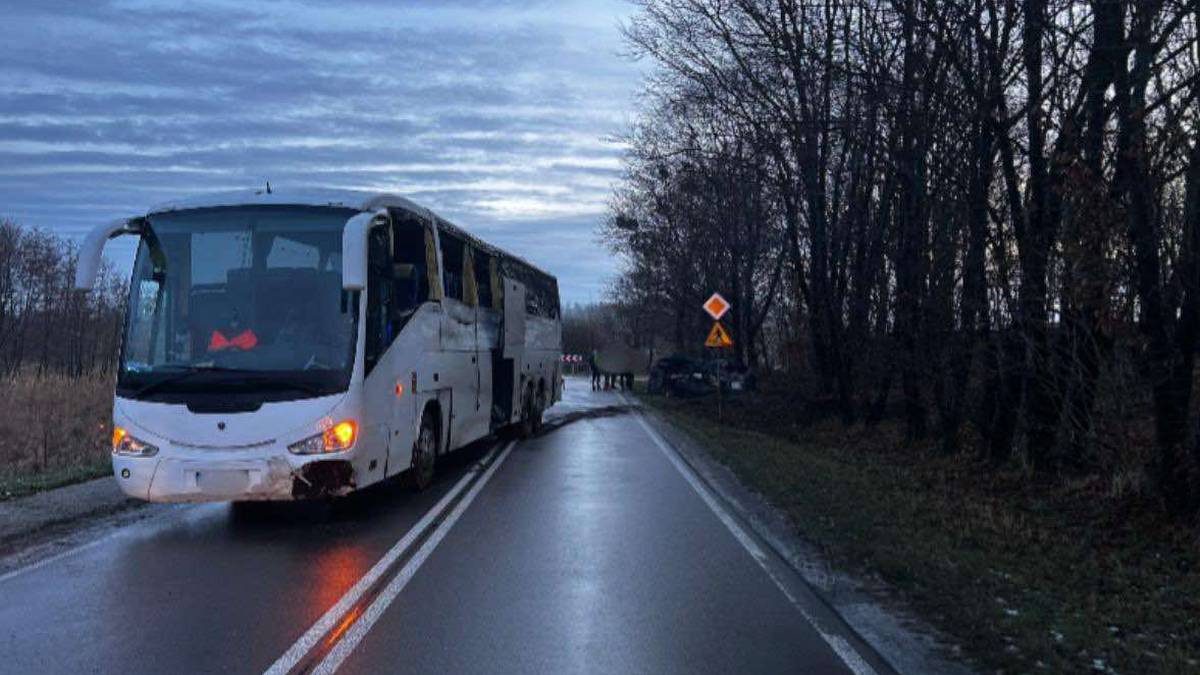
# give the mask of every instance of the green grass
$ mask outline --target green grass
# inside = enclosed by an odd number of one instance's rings
[[[111,377],[98,374],[75,378],[60,375],[19,372],[0,378],[0,401],[4,401],[4,413],[0,418],[0,501],[101,476],[110,471],[110,447],[113,392]]]
[[[1170,525],[1154,505],[1109,497],[1097,479],[1036,483],[1018,469],[997,470],[966,454],[949,456],[903,443],[895,427],[886,423],[871,430],[830,423],[799,425],[784,403],[766,398],[726,402],[726,425],[716,425],[712,401],[681,401],[644,395],[643,399],[708,449],[711,454],[788,515],[800,535],[823,550],[836,567],[861,575],[877,575],[898,591],[916,611],[958,641],[979,667],[1006,672],[1097,672],[1096,664],[1120,673],[1196,672],[1200,651],[1200,557],[1196,530]]]
[[[13,499],[46,490],[86,481],[111,474],[112,468],[111,461],[106,458],[89,462],[59,467],[42,471],[29,471],[0,474],[0,501]]]

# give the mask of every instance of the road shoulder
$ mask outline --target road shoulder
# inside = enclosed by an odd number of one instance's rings
[[[106,530],[140,518],[146,503],[128,498],[110,476],[45,491],[0,503],[0,576],[60,553],[103,534]]]
[[[955,660],[961,658],[961,651],[949,639],[903,606],[891,588],[879,581],[869,581],[834,569],[814,546],[799,537],[785,514],[772,506],[763,496],[744,485],[730,469],[716,461],[698,440],[672,423],[658,411],[639,403],[640,409],[657,430],[714,492],[807,583],[813,593],[900,673],[924,674],[967,675],[973,671]]]

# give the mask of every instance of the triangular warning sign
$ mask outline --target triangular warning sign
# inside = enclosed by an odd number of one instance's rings
[[[720,322],[718,321],[713,324],[705,342],[705,346],[710,347],[731,347],[733,343],[729,334]]]

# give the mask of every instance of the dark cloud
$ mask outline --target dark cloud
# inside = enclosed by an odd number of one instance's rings
[[[615,175],[620,148],[603,140],[620,131],[639,74],[635,66],[619,59],[616,23],[627,9],[621,1],[526,2],[486,0],[398,3],[382,0],[324,4],[289,1],[246,3],[235,0],[177,4],[135,0],[55,5],[32,0],[6,8],[6,45],[0,67],[0,215],[74,235],[93,225],[181,194],[262,185],[323,185],[400,191],[560,274],[567,299],[591,298],[611,267],[607,253],[595,246],[593,231]]]

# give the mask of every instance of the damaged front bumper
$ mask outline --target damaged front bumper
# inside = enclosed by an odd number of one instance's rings
[[[262,454],[258,456],[214,456],[211,451],[189,450],[145,458],[113,456],[114,474],[121,488],[131,496],[153,502],[191,502],[314,499],[347,494],[355,488],[354,469],[350,459],[344,457],[308,456],[300,457],[287,454]]]

